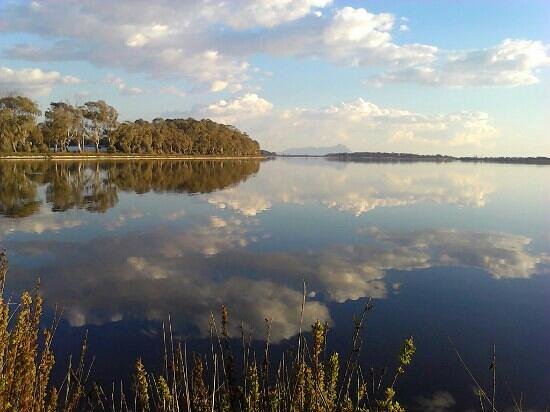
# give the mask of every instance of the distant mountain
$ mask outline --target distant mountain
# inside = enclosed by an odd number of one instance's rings
[[[331,153],[347,153],[351,150],[344,145],[338,143],[338,145],[327,147],[315,147],[293,148],[287,149],[279,154],[290,156],[324,156]]]

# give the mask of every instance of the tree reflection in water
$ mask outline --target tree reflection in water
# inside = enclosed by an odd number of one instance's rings
[[[39,197],[38,186],[46,185],[45,200],[51,206],[52,211],[59,212],[77,208],[102,213],[118,204],[118,191],[133,192],[140,194],[152,191],[159,193],[169,192],[178,193],[208,193],[238,184],[259,171],[260,164],[258,160],[214,160],[210,161],[170,161],[106,162],[0,162],[0,214],[10,217],[26,217],[38,212],[42,202]]]

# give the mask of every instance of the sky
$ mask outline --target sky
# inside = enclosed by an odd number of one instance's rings
[[[118,108],[120,120],[151,119],[158,117],[185,117],[208,118],[238,127],[260,142],[264,149],[279,151],[292,147],[345,145],[353,151],[382,151],[471,155],[550,155],[550,1],[542,0],[361,0],[118,0],[114,2],[102,0],[0,0],[0,92],[15,92],[32,97],[45,110],[51,101],[67,101],[74,104],[101,99]]]

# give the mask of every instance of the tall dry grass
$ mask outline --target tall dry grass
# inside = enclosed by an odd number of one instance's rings
[[[371,301],[366,305],[360,317],[354,320],[355,331],[352,337],[350,351],[345,357],[327,351],[328,325],[318,321],[311,325],[310,337],[306,338],[301,325],[296,350],[284,353],[277,361],[271,360],[270,340],[271,322],[266,319],[263,349],[257,352],[252,347],[252,337],[246,334],[241,324],[242,335],[238,350],[234,348],[235,340],[229,337],[230,321],[228,309],[223,305],[219,321],[212,314],[210,323],[211,349],[209,353],[188,353],[185,342],[174,339],[170,319],[163,327],[164,351],[163,371],[160,375],[149,372],[140,358],[136,361],[134,378],[131,387],[124,388],[123,383],[108,391],[88,381],[93,362],[86,362],[87,344],[85,339],[77,363],[71,359],[64,379],[57,386],[49,380],[55,363],[52,344],[59,317],[55,316],[51,325],[41,331],[42,299],[39,294],[39,283],[33,293],[23,292],[18,303],[3,300],[3,294],[8,265],[6,254],[0,251],[0,411],[73,411],[80,410],[123,411],[186,411],[190,412],[225,411],[244,411],[249,412],[272,411],[314,412],[331,411],[405,411],[396,399],[397,381],[411,362],[415,349],[413,338],[406,339],[397,359],[394,374],[385,373],[380,376],[366,375],[359,362],[365,324],[372,307]]]

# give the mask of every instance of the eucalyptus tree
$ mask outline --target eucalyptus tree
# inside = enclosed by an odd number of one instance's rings
[[[37,145],[41,143],[41,137],[36,123],[36,119],[41,113],[36,103],[27,97],[19,96],[7,96],[0,99],[0,150],[17,152],[20,149],[27,151],[31,149],[33,144]]]
[[[99,146],[103,138],[107,138],[109,141],[109,146],[113,148],[114,142],[109,137],[113,130],[115,130],[117,126],[118,114],[117,110],[102,100],[86,102],[81,108],[85,121],[85,127],[89,138],[96,145],[96,152],[99,152]]]
[[[45,121],[43,124],[43,129],[46,142],[57,151],[59,147],[62,151],[66,151],[70,144],[75,141],[80,151],[82,150],[82,139],[84,131],[83,115],[81,109],[64,102],[52,102],[45,114]]]

